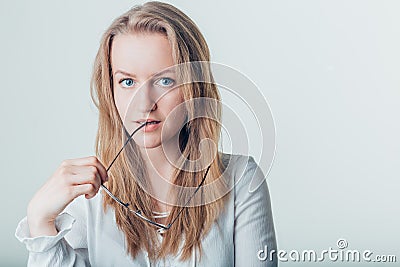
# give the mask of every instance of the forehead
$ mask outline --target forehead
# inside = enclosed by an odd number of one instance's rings
[[[160,33],[131,33],[129,34],[119,34],[114,37],[111,49],[111,66],[114,74],[117,70],[121,70],[133,74],[136,76],[146,78],[165,69],[166,68],[174,65],[171,46],[166,36]]]

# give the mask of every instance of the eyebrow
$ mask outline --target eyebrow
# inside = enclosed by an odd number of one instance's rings
[[[166,70],[156,73],[151,74],[151,77],[157,77],[162,75],[168,73],[174,74],[175,72],[174,70],[170,69],[166,69]],[[115,75],[119,73],[124,75],[136,78],[136,75],[134,74],[129,73],[122,70],[118,70],[113,74]]]

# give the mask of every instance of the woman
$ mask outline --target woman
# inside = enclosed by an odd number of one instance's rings
[[[205,39],[191,19],[172,5],[159,2],[149,2],[135,7],[116,19],[103,35],[95,61],[92,79],[92,98],[99,110],[99,124],[96,142],[96,156],[65,160],[29,203],[26,217],[19,224],[16,231],[17,238],[26,245],[29,252],[28,265],[37,266],[261,266],[277,266],[275,255],[264,262],[258,258],[259,251],[268,246],[269,251],[277,249],[267,183],[263,183],[256,191],[250,193],[247,188],[253,176],[263,174],[253,158],[240,155],[231,155],[216,151],[212,144],[218,144],[220,133],[221,107],[218,89],[213,82],[209,66],[210,55]],[[197,99],[208,99],[204,103]],[[122,144],[126,148],[120,153]]]

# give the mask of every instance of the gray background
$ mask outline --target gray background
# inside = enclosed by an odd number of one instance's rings
[[[396,254],[399,262],[400,219],[399,196],[400,130],[399,123],[400,101],[400,2],[383,0],[285,1],[182,1],[170,1],[188,14],[198,25],[208,41],[213,60],[234,67],[249,76],[259,87],[268,100],[275,119],[277,136],[276,158],[268,177],[279,249],[288,251],[310,249],[319,251],[334,247],[338,238],[346,238],[350,249],[370,249],[376,254]],[[0,251],[0,266],[21,266],[26,263],[27,253],[23,245],[16,240],[14,233],[18,221],[25,215],[28,202],[35,192],[55,170],[63,159],[94,155],[94,142],[97,124],[97,112],[89,97],[89,81],[93,62],[102,33],[114,18],[138,2],[130,1],[75,1],[4,1],[0,2],[1,55],[1,114],[2,118],[1,143],[1,209],[2,213]],[[321,263],[307,263],[306,266],[321,266]],[[281,264],[285,266],[300,265],[294,262]],[[250,140],[250,147],[258,146]]]

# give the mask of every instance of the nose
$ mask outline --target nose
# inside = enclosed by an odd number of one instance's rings
[[[150,83],[146,82],[140,87],[138,89],[132,101],[138,112],[139,112],[146,115],[150,112],[158,108],[156,103],[157,99],[154,90],[152,90],[152,86]]]

